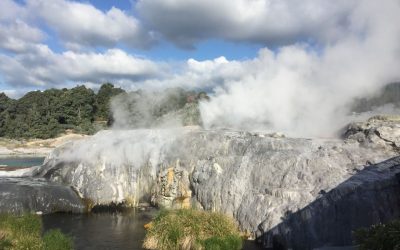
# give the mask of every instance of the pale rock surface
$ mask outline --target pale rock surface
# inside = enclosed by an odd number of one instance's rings
[[[294,213],[289,213],[285,216],[280,224],[272,229],[262,223],[259,227],[262,233],[260,239],[264,246],[271,247],[278,244],[294,249],[312,249],[316,247],[327,246],[337,246],[350,245],[352,241],[352,231],[363,227],[367,227],[374,224],[385,223],[400,217],[400,157],[395,157],[386,161],[365,168],[358,173],[354,175],[329,192],[322,194],[313,202],[304,208]]]
[[[288,215],[306,208],[326,193],[333,194],[331,203],[345,201],[345,197],[349,191],[345,189],[337,189],[353,176],[357,176],[365,167],[398,155],[397,141],[398,127],[397,122],[392,120],[376,119],[364,124],[351,125],[344,140],[287,138],[282,135],[274,135],[223,130],[213,130],[209,131],[197,129],[162,130],[109,131],[100,133],[85,141],[71,143],[52,152],[39,174],[53,181],[73,186],[82,197],[100,205],[119,203],[135,206],[141,201],[150,201],[154,191],[162,189],[159,179],[166,175],[171,165],[175,173],[184,172],[191,188],[192,202],[207,210],[223,212],[236,218],[243,230],[248,230],[262,239],[270,237],[270,232],[275,232]],[[309,239],[313,247],[321,246],[326,242],[333,245],[350,244],[348,236],[338,239],[329,235],[320,242],[318,237]],[[368,198],[368,186],[362,185],[373,177],[374,173],[360,176],[357,180],[360,195],[365,193]],[[349,199],[346,206],[361,205],[362,200]],[[285,236],[293,247],[305,243]],[[311,233],[317,229],[316,225],[305,222]],[[387,214],[387,218],[398,212],[400,208],[394,204],[395,212]],[[172,200],[177,199],[169,192],[163,192]],[[343,227],[348,234],[350,227],[343,221]],[[383,195],[380,199],[390,205],[389,200]],[[323,225],[329,228],[333,222],[329,220]],[[292,224],[288,224],[286,232],[291,230]],[[173,194],[180,195],[175,188]],[[157,196],[164,193],[155,191]],[[379,182],[379,177],[372,180]],[[338,216],[345,211],[337,212]],[[265,239],[266,245],[271,243]]]

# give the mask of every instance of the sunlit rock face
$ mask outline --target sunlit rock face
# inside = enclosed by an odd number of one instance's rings
[[[136,206],[140,200],[149,200],[157,174],[157,170],[169,166],[167,158],[173,142],[181,135],[181,131],[173,130],[137,130],[131,131],[103,131],[85,141],[78,141],[67,144],[53,151],[45,161],[44,165],[40,171],[40,175],[53,181],[73,186],[80,196],[93,205],[106,205],[112,203],[124,203],[129,206]]]
[[[350,124],[347,129],[345,133],[345,138],[356,140],[360,143],[366,146],[373,147],[377,149],[382,149],[398,151],[400,147],[400,116],[385,116],[381,115],[372,117],[366,122],[359,122]]]
[[[73,186],[82,197],[96,204],[124,203],[135,206],[139,201],[153,201],[162,200],[174,205],[179,198],[187,198],[188,194],[192,196],[191,203],[208,210],[225,212],[236,218],[242,228],[263,237],[272,229],[276,228],[289,215],[306,207],[370,165],[397,155],[397,149],[392,146],[375,148],[373,141],[366,143],[350,138],[342,140],[286,138],[277,135],[219,130],[182,129],[178,130],[154,130],[108,131],[95,135],[91,139],[66,145],[54,151],[41,170],[41,175],[51,180]],[[180,182],[191,188],[190,192],[179,191]],[[179,178],[168,176],[169,171],[179,174]],[[335,200],[341,200],[341,192],[336,194]],[[359,182],[364,182],[362,177]]]
[[[0,178],[0,213],[12,213],[16,214],[29,213],[33,212],[46,214],[47,213],[64,212],[81,213],[86,211],[85,205],[79,197],[70,187],[48,182],[49,181],[41,179],[19,178]]]

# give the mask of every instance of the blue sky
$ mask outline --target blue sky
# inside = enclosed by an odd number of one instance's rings
[[[348,121],[349,108],[354,99],[373,95],[387,83],[400,81],[400,15],[400,2],[396,0],[241,0],[139,0],[135,1],[117,0],[0,0],[0,90],[13,98],[19,98],[29,91],[83,85],[97,90],[106,81],[130,91],[140,89],[161,91],[167,88],[178,87],[194,90],[207,90],[210,97],[209,101],[201,103],[200,110],[205,127],[221,126],[247,130],[267,128],[274,131],[289,131],[293,135],[327,135]]]
[[[96,89],[104,82],[111,82],[126,89],[179,87],[217,90],[232,81],[241,81],[274,67],[266,65],[254,65],[245,71],[246,65],[257,64],[272,55],[271,60],[278,61],[282,52],[291,47],[298,48],[311,57],[323,57],[327,49],[335,46],[350,37],[365,40],[368,36],[369,23],[359,24],[369,20],[372,14],[359,12],[371,9],[374,1],[365,0],[362,6],[358,0],[319,1],[309,0],[300,1],[294,0],[147,0],[89,0],[85,1],[69,0],[1,0],[0,5],[0,90],[14,97],[18,97],[31,90],[53,88],[70,87],[82,84]],[[377,10],[395,4],[396,0],[386,0],[379,6],[373,6]]]
[[[132,54],[143,56],[155,60],[164,60],[168,61],[173,60],[184,60],[188,58],[193,58],[197,60],[203,60],[212,59],[223,56],[230,60],[240,60],[252,58],[256,56],[259,49],[263,47],[262,43],[233,42],[220,39],[211,38],[195,43],[193,48],[181,48],[168,41],[159,41],[155,46],[150,49],[140,49],[130,48],[126,46],[116,45],[117,48],[120,48]],[[137,14],[134,7],[135,1],[121,0],[107,1],[93,0],[91,1],[76,1],[83,3],[92,5],[102,11],[106,12],[114,7],[122,10],[128,14],[133,15]],[[65,49],[55,33],[45,25],[41,25],[41,29],[45,31],[48,36],[46,40],[47,45],[55,51],[60,52],[64,51]],[[99,47],[95,51],[103,51],[107,48]],[[18,2],[22,3],[25,1],[20,1]]]

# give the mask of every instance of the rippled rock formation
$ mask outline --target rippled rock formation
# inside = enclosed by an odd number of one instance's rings
[[[243,229],[249,231],[263,239],[267,239],[276,232],[283,234],[293,245],[302,244],[298,239],[286,237],[292,229],[292,225],[281,226],[288,216],[304,209],[326,194],[334,194],[331,203],[342,200],[348,206],[361,206],[362,199],[343,199],[349,193],[337,188],[356,176],[360,176],[357,196],[363,194],[368,198],[369,186],[361,185],[370,179],[370,175],[358,175],[366,167],[397,155],[397,145],[382,139],[370,141],[369,130],[359,124],[361,129],[352,129],[357,132],[347,132],[345,140],[287,138],[273,134],[239,132],[226,130],[210,131],[197,129],[167,130],[104,131],[83,142],[75,142],[55,150],[41,170],[40,175],[57,182],[72,185],[82,197],[98,205],[113,203],[123,203],[134,206],[140,201],[150,201],[152,197],[162,194],[170,200],[177,200],[183,192],[173,186],[177,183],[189,183],[192,198],[191,203],[208,210],[219,211],[232,215],[237,219]],[[353,227],[343,221],[342,228],[348,236],[339,238],[328,236],[320,240],[318,235],[309,241],[316,246],[323,246],[325,242],[334,245],[350,244],[348,232]],[[175,173],[184,173],[177,182],[172,178],[172,186],[167,186],[168,192],[161,186],[160,178],[168,178],[168,168]],[[397,131],[396,121],[380,119],[376,121],[368,121],[378,127],[389,127]],[[326,227],[336,227],[329,214],[320,213],[321,219],[327,219]],[[312,224],[303,224],[310,228],[310,233],[319,228]],[[386,219],[397,213],[398,207],[394,206],[395,213],[387,213]],[[382,194],[381,200],[389,204],[386,194]],[[375,213],[378,206],[371,206],[371,213]],[[357,139],[364,133],[364,140]],[[346,211],[335,213],[339,216]]]
[[[358,122],[350,124],[347,129],[344,135],[346,139],[352,139],[357,141],[363,145],[380,150],[391,150],[399,152],[400,144],[400,116],[381,116],[383,115],[371,117],[367,122]]]
[[[261,224],[259,228],[263,233],[261,239],[262,243],[266,246],[273,247],[273,243],[278,244],[295,249],[311,249],[322,246],[350,245],[352,241],[352,231],[362,227],[367,227],[374,224],[385,223],[400,217],[400,157],[395,157],[384,162],[366,167],[327,193],[321,194],[319,198],[310,204],[298,211],[291,213],[287,213],[279,224],[272,229]]]
[[[21,178],[0,178],[0,213],[12,213],[16,214],[36,212],[45,214],[57,212],[64,212],[81,213],[85,211],[85,206],[77,194],[69,187],[50,182],[43,179]]]

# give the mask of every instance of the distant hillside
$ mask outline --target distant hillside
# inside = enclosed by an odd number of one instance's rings
[[[207,93],[203,92],[186,91],[180,88],[171,88],[160,92],[142,91],[138,91],[122,94],[113,99],[111,105],[114,112],[113,117],[115,121],[114,125],[119,128],[145,128],[160,127],[182,125],[201,125],[201,121],[200,112],[198,108],[198,101],[204,99],[208,99]]]
[[[152,93],[141,91],[137,91],[129,93],[120,88],[115,88],[110,82],[102,85],[97,94],[91,89],[81,86],[70,89],[50,89],[43,91],[31,91],[18,100],[12,99],[0,92],[0,137],[15,138],[39,138],[44,139],[53,138],[68,130],[76,133],[91,134],[112,124],[113,118],[110,109],[110,102],[112,98],[120,95],[114,103],[120,106],[115,108],[119,111],[124,109],[123,113],[117,111],[116,115],[124,115],[123,119],[129,121],[129,126],[134,127],[150,126],[154,123],[158,122],[160,117],[176,114],[185,119],[182,124],[200,124],[200,117],[197,106],[197,100],[202,97],[207,98],[206,94],[186,91],[178,88],[170,89],[157,93]],[[142,118],[146,116],[146,123]]]
[[[373,96],[366,98],[362,98],[355,100],[352,110],[353,111],[358,113],[370,111],[374,110],[375,108],[383,106],[387,104],[393,104],[396,108],[400,108],[400,82],[395,82],[397,83],[392,83],[385,86],[380,92]]]

